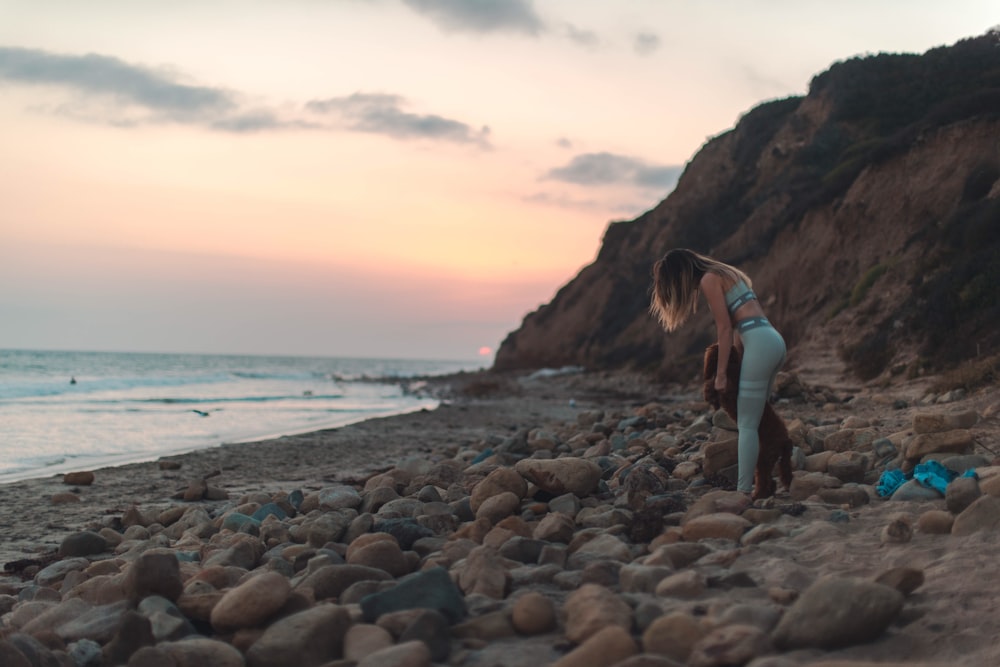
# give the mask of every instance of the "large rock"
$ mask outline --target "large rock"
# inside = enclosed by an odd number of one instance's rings
[[[846,577],[827,576],[820,579],[807,589],[785,613],[772,635],[775,645],[783,649],[810,648],[836,649],[874,640],[881,635],[902,609],[903,596],[898,590],[875,582]]]
[[[348,548],[346,556],[348,564],[368,567],[382,570],[394,577],[403,576],[410,571],[409,565],[396,539],[387,533],[367,533],[354,540]]]
[[[159,595],[171,601],[176,601],[184,588],[181,580],[179,562],[175,553],[165,549],[152,549],[141,554],[126,571],[123,583],[123,589],[129,599],[136,602],[150,595]]]
[[[579,644],[606,627],[615,625],[630,631],[632,621],[632,612],[628,604],[605,587],[595,584],[584,584],[567,598],[564,605],[566,639]]]
[[[948,431],[916,435],[904,443],[904,458],[913,461],[917,461],[930,454],[947,453],[963,453],[971,449],[974,443],[972,433],[966,429],[956,429]]]
[[[936,433],[959,429],[968,429],[975,425],[979,419],[978,413],[972,409],[960,412],[948,413],[916,413],[913,418],[913,431],[918,434]]]
[[[477,512],[485,500],[505,492],[514,493],[519,500],[527,494],[527,485],[523,476],[513,469],[506,467],[501,467],[494,470],[484,479],[474,487],[470,499],[470,505],[473,512]]]
[[[496,550],[486,546],[478,546],[471,551],[465,560],[465,563],[458,575],[458,585],[466,595],[479,594],[498,599],[505,598],[510,589],[511,575],[504,565],[502,558]]]
[[[300,667],[316,667],[341,657],[344,637],[351,624],[350,614],[344,607],[328,604],[322,604],[283,618],[270,625],[246,652],[246,667],[286,667],[291,664]]]
[[[696,542],[702,539],[720,538],[738,542],[743,534],[752,527],[752,523],[742,517],[730,513],[720,512],[697,517],[684,523],[682,530],[684,539],[689,542]]]
[[[178,641],[161,643],[151,649],[147,648],[140,649],[140,653],[151,650],[161,655],[165,654],[174,666],[181,667],[193,667],[207,665],[214,667],[244,667],[245,663],[242,653],[230,644],[218,640],[200,637]],[[159,665],[164,663],[153,661],[135,661],[141,665]]]
[[[705,634],[705,630],[696,618],[686,613],[677,611],[656,618],[648,627],[643,634],[643,645],[648,653],[665,656],[682,664],[686,662],[694,646]]]
[[[966,536],[982,530],[992,530],[1000,525],[1000,498],[989,495],[985,495],[978,498],[956,517],[952,525],[951,534],[957,536]]]
[[[242,628],[252,628],[260,625],[282,608],[291,593],[291,585],[286,577],[276,572],[266,572],[250,578],[242,584],[226,592],[211,611],[210,620],[214,629],[222,633]]]
[[[703,470],[706,475],[712,475],[719,474],[721,471],[738,463],[738,438],[731,438],[725,440],[707,443],[702,447],[703,459]]]
[[[321,567],[307,576],[296,585],[296,589],[311,589],[315,599],[320,600],[336,598],[340,596],[342,592],[352,585],[360,581],[384,581],[392,579],[392,576],[382,569],[360,565],[335,564]]]
[[[639,650],[627,629],[615,625],[611,625],[600,630],[590,636],[578,647],[555,662],[552,667],[611,667],[636,654]]]
[[[446,570],[440,567],[433,567],[404,577],[396,586],[388,590],[366,596],[361,601],[360,605],[365,622],[373,622],[386,613],[408,609],[433,609],[442,613],[453,624],[464,618],[466,612],[464,598]]]
[[[592,461],[575,457],[561,457],[554,459],[522,459],[515,464],[515,470],[530,482],[546,492],[556,495],[571,493],[581,497],[587,496],[595,490],[603,472],[600,466]]]

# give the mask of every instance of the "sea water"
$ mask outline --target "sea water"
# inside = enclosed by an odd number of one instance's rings
[[[422,377],[476,369],[477,362],[298,357],[0,350],[0,483],[58,473],[154,459],[162,455],[335,427],[371,418],[436,407],[437,400],[406,390],[412,380]]]

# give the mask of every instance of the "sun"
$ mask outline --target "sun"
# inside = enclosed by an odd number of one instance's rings
[[[490,347],[486,346],[481,346],[483,347],[480,347],[478,352],[480,356],[488,356],[492,353],[492,349]]]

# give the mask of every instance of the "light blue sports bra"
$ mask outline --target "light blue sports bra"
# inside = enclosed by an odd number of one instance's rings
[[[752,300],[756,300],[757,297],[750,287],[748,287],[744,281],[740,280],[725,293],[725,299],[728,310],[731,315],[741,306]]]

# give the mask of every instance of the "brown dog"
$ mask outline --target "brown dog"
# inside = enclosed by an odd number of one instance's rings
[[[772,497],[775,493],[776,486],[773,476],[774,463],[779,464],[779,475],[786,490],[792,481],[791,458],[793,444],[783,420],[767,402],[758,428],[759,442],[759,451],[755,472],[753,499]],[[721,393],[714,387],[718,360],[718,344],[714,343],[706,349],[704,359],[704,399],[716,409],[721,407],[735,422],[737,418],[737,400],[741,363],[741,355],[735,347],[731,350],[727,366],[727,389]]]

